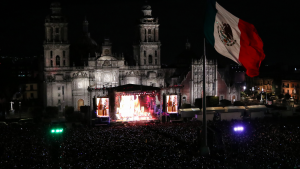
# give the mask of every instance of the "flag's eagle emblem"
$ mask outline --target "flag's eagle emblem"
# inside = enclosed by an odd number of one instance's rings
[[[235,44],[236,42],[237,41],[233,39],[233,36],[231,28],[229,24],[227,23],[221,23],[223,24],[218,24],[217,29],[218,29],[218,33],[221,41],[222,41],[224,45],[229,46],[231,46]]]

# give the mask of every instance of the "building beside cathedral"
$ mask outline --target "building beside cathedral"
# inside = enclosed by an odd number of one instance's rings
[[[65,106],[73,106],[75,111],[79,111],[81,106],[87,105],[92,107],[93,110],[97,109],[95,105],[95,98],[105,97],[109,95],[110,89],[119,88],[122,86],[134,85],[147,86],[153,87],[158,94],[155,99],[154,104],[161,107],[163,104],[163,94],[167,95],[171,94],[179,96],[176,105],[185,103],[189,103],[193,105],[196,98],[201,98],[202,88],[202,59],[198,60],[191,60],[187,66],[189,70],[185,71],[181,71],[175,68],[162,68],[161,63],[161,43],[159,37],[159,26],[158,19],[153,17],[151,6],[147,5],[142,7],[143,16],[138,25],[139,37],[139,41],[133,43],[133,54],[134,64],[129,65],[122,54],[114,54],[112,50],[113,45],[109,39],[105,39],[100,48],[97,43],[91,39],[88,30],[88,21],[84,19],[83,26],[83,32],[84,42],[88,43],[93,47],[81,52],[75,52],[80,55],[77,60],[73,58],[68,35],[68,22],[64,16],[61,9],[60,3],[52,3],[50,8],[52,12],[45,20],[44,62],[44,106],[57,106],[59,111],[63,111]],[[227,99],[232,100],[233,90],[237,92],[234,94],[235,100],[239,100],[239,91],[237,87],[227,85],[218,71],[217,61],[207,60],[207,95],[214,96],[223,96],[223,99]]]

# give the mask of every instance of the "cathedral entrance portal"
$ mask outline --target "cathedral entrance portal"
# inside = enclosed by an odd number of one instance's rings
[[[234,103],[236,99],[234,94],[232,97],[232,103]]]
[[[83,106],[84,106],[84,100],[83,99],[79,99],[78,102],[77,106],[78,104],[78,111],[80,111],[80,107]]]

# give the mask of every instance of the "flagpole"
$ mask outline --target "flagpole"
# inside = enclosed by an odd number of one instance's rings
[[[203,97],[202,101],[203,101],[202,105],[203,111],[203,125],[204,141],[204,146],[207,146],[207,128],[206,111],[206,52],[205,41],[205,37],[204,40],[204,47],[203,64]]]
[[[203,89],[202,104],[203,122],[203,142],[201,148],[201,154],[205,156],[210,155],[209,148],[207,145],[207,128],[206,111],[206,87],[205,89],[206,83],[206,54],[205,41],[205,37],[204,40],[204,47],[203,64]]]

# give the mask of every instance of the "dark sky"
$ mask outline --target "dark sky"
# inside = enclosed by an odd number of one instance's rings
[[[264,43],[264,50],[266,55],[265,64],[278,63],[288,63],[295,64],[299,55],[298,53],[300,33],[299,28],[300,25],[297,17],[300,13],[297,6],[290,0],[281,1],[281,3],[274,3],[280,1],[242,0],[218,0],[219,4],[236,16],[244,21],[252,23],[256,28]],[[99,44],[103,43],[103,37],[110,37],[113,43],[113,50],[130,54],[132,53],[132,45],[136,20],[142,16],[140,9],[144,2],[143,0],[109,0],[96,2],[86,1],[80,2],[65,1],[61,1],[63,12],[68,18],[69,22],[69,38],[71,42],[77,39],[82,30],[82,22],[85,15],[90,24],[89,28],[92,38]],[[20,1],[0,2],[0,15],[1,19],[0,30],[0,56],[30,56],[43,54],[44,26],[44,19],[50,12],[49,8],[52,1],[45,0],[32,2],[26,1]],[[184,50],[187,37],[191,43],[193,51],[200,56],[203,52],[203,34],[204,0],[150,0],[148,1],[152,8],[152,15],[159,18],[160,28],[160,38],[162,45],[162,62],[167,64]],[[218,54],[211,45],[207,45],[207,54],[209,58],[218,58],[220,64],[225,63],[232,63],[226,58]]]

